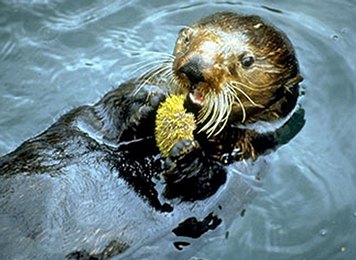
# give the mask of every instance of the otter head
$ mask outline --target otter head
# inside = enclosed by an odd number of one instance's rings
[[[190,27],[185,28],[180,31],[174,52],[173,73],[178,92],[188,94],[188,99],[199,108],[197,120],[201,126],[199,131],[205,131],[209,136],[218,134],[228,124],[252,123],[261,120],[271,121],[275,118],[281,117],[289,113],[295,105],[295,99],[287,98],[298,96],[290,92],[298,92],[298,83],[302,80],[293,48],[290,42],[284,34],[266,23],[256,16],[246,16],[233,13],[217,13],[200,20]],[[289,102],[293,105],[285,105]]]

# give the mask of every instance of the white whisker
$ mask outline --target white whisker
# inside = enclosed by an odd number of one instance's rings
[[[167,77],[172,77],[172,65],[175,57],[173,55],[159,52],[151,51],[145,51],[149,53],[158,54],[158,57],[151,57],[156,59],[154,60],[146,61],[135,63],[138,64],[143,64],[130,73],[130,75],[136,74],[137,72],[142,71],[138,77],[136,78],[135,82],[140,82],[134,94],[135,95],[140,91],[145,84],[155,84],[162,87],[167,85]]]
[[[244,95],[248,100],[251,104],[257,107],[264,108],[264,106],[259,104],[255,103],[248,94],[236,86],[232,85],[230,85],[233,89],[238,91]]]
[[[142,64],[144,65],[140,66],[131,72],[130,75],[131,76],[137,73],[138,72],[143,70],[147,68],[147,67],[151,68],[151,66],[155,65],[156,67],[159,66],[163,66],[161,65],[167,62],[167,60],[165,59],[158,59],[158,60],[147,62],[148,61],[143,61],[136,63],[135,62],[135,66],[140,65],[138,64]]]
[[[212,100],[208,94],[205,98],[205,102],[202,109],[201,110],[198,116],[199,123],[200,122],[204,122],[206,120],[213,109],[214,107],[214,103],[210,101]],[[206,126],[204,126],[203,129],[204,131],[206,128]]]
[[[249,86],[248,85],[238,81],[230,81],[230,84],[233,86],[237,84],[238,85],[245,88],[250,90],[253,91],[259,92],[260,91],[264,91],[272,88],[274,86],[264,85],[266,86],[261,85],[257,85],[251,82],[249,83],[252,85],[256,86],[256,88]]]
[[[231,85],[232,84],[227,84],[227,89],[228,87],[231,94],[232,94],[235,99],[239,104],[241,108],[243,116],[241,121],[242,123],[245,122],[246,118],[246,113],[245,108],[242,102],[236,93],[234,92],[235,86]]]
[[[226,93],[222,93],[222,95],[219,95],[218,103],[216,104],[218,108],[220,108],[219,112],[216,113],[215,124],[211,126],[210,130],[206,132],[209,134],[213,134],[216,135],[222,131],[222,130],[225,126],[227,122],[228,117],[231,111],[232,110],[228,108],[229,100],[227,95],[224,94]],[[216,129],[221,123],[222,125],[219,130],[215,132]]]
[[[198,122],[204,124],[202,128],[198,131],[200,132],[205,131],[209,137],[213,135],[215,136],[221,132],[225,127],[228,121],[231,111],[232,107],[232,103],[234,99],[233,94],[229,89],[225,89],[219,93],[208,93],[205,98],[205,104],[201,110],[198,118]]]
[[[147,71],[145,71],[142,75],[138,77],[136,81],[139,82],[140,82],[140,84],[134,94],[135,95],[140,91],[145,84],[149,84],[153,82],[158,85],[159,85],[164,77],[163,75],[167,74],[170,67],[159,65],[157,65]],[[157,80],[154,79],[158,77],[160,78]]]

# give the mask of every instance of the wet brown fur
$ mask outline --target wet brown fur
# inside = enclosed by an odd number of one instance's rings
[[[272,122],[289,114],[295,106],[299,93],[298,84],[302,79],[299,73],[299,66],[292,46],[285,34],[276,29],[257,16],[248,16],[231,13],[217,13],[200,20],[191,26],[181,30],[174,51],[175,58],[173,62],[174,88],[179,93],[192,93],[197,90],[202,93],[206,103],[199,110],[198,117],[200,128],[204,130],[211,141],[219,143],[230,126],[244,125],[260,121]],[[244,159],[250,157],[256,158],[257,154],[252,144],[256,132],[241,129],[233,136],[238,136],[234,142],[234,147],[240,149]],[[254,63],[250,66],[244,66],[243,61],[245,57],[252,57]],[[185,73],[184,66],[189,66],[195,64],[191,74]],[[214,125],[219,117],[221,123]],[[215,104],[219,99],[226,101]],[[231,95],[230,99],[226,99],[226,95]],[[227,112],[218,112],[224,108]]]

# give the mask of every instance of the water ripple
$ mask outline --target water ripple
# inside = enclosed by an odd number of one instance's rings
[[[122,1],[116,2],[106,1],[102,1],[102,2],[86,6],[80,5],[69,5],[69,4],[56,7],[54,15],[48,18],[45,25],[50,28],[61,31],[71,30],[90,24],[95,23],[99,20],[118,12],[131,2],[129,1]]]
[[[346,259],[354,252],[356,213],[355,196],[356,177],[354,173],[355,163],[356,88],[354,76],[356,72],[354,48],[356,41],[355,33],[353,29],[355,4],[350,1],[337,2],[328,0],[321,4],[317,1],[285,1],[278,3],[274,1],[215,1],[184,1],[172,3],[160,1],[96,1],[83,6],[79,1],[39,1],[4,1],[0,2],[0,18],[1,30],[0,60],[3,69],[1,75],[1,131],[3,139],[0,143],[3,152],[13,148],[21,141],[41,131],[66,109],[86,103],[96,98],[129,75],[133,63],[153,56],[149,51],[171,53],[178,30],[203,15],[217,11],[229,10],[260,15],[276,25],[288,35],[296,49],[304,79],[305,95],[301,103],[306,112],[306,125],[296,138],[268,158],[269,169],[263,188],[256,200],[248,207],[243,217],[236,220],[229,232],[229,238],[217,245],[216,240],[205,252],[206,259]],[[100,221],[100,207],[90,203],[94,195],[85,193],[87,185],[93,186],[94,181],[83,184],[64,178],[59,184],[57,200],[52,204],[65,203],[68,210],[78,206],[63,198],[66,185],[72,187],[75,194],[82,193],[89,198],[85,205],[79,205],[83,211],[87,209],[98,211],[98,216],[85,216],[85,221]],[[63,232],[89,243],[96,239],[103,242],[105,230],[92,229],[93,238],[83,237],[68,223]],[[55,222],[65,219],[70,212],[50,212]],[[116,194],[110,194],[112,204],[116,201]],[[39,233],[39,237],[46,238],[46,234]],[[98,190],[96,195],[103,194]]]

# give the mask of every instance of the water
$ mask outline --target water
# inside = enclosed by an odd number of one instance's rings
[[[12,150],[25,140],[41,132],[64,113],[74,107],[95,102],[106,92],[131,77],[130,72],[134,70],[134,63],[152,57],[150,51],[172,53],[176,35],[180,27],[188,24],[200,17],[216,11],[230,10],[260,15],[284,31],[294,43],[304,79],[302,84],[305,94],[301,102],[306,114],[306,124],[297,137],[271,155],[268,162],[270,170],[263,183],[263,190],[249,206],[243,218],[237,219],[229,230],[228,236],[214,239],[195,256],[204,259],[352,259],[356,252],[356,140],[355,136],[356,116],[355,50],[356,40],[355,23],[356,4],[353,0],[335,1],[242,1],[238,2],[208,1],[181,1],[174,3],[166,1],[87,1],[83,4],[79,1],[7,1],[1,0],[0,8],[0,155]]]

